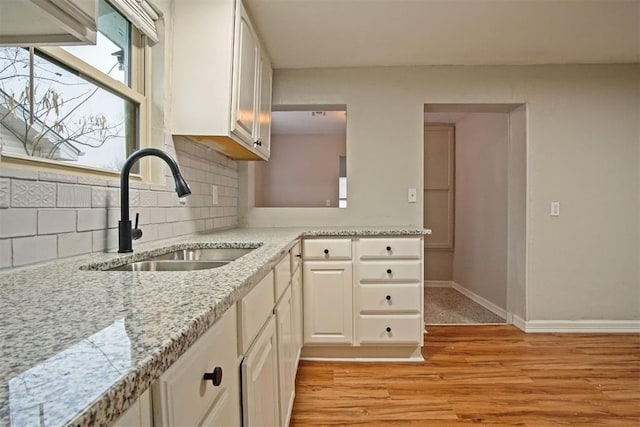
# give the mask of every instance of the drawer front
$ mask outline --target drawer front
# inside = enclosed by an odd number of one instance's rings
[[[334,260],[351,259],[351,239],[313,239],[311,240],[304,240],[303,245],[303,256],[305,260]]]
[[[423,320],[419,314],[405,315],[365,315],[361,314],[358,318],[358,331],[357,329],[358,342],[363,345],[370,344],[400,344],[415,345],[420,343],[421,336],[423,332]]]
[[[234,305],[169,368],[152,386],[154,418],[154,424],[161,426],[177,426],[200,425],[212,406],[227,395],[236,397],[239,390],[239,379],[236,337],[237,325],[236,305]],[[203,379],[204,374],[213,372],[217,367],[221,368],[221,383],[217,386],[213,385],[212,381]],[[235,409],[229,408],[239,412],[239,406],[235,405]]]
[[[290,252],[291,272],[292,274],[297,270],[301,263],[302,257],[302,250],[300,241],[296,241],[298,242],[291,248]]]
[[[358,256],[362,259],[420,259],[422,254],[422,240],[419,238],[364,238],[359,241],[358,248]]]
[[[421,261],[379,261],[361,262],[358,264],[359,278],[360,282],[407,282],[420,281],[422,276],[422,265]]]
[[[239,311],[240,326],[238,329],[240,332],[240,353],[245,355],[253,340],[269,317],[272,313],[274,305],[274,272],[270,272],[253,290],[241,300],[239,304],[240,312]]]
[[[275,277],[274,296],[274,300],[277,302],[289,284],[291,279],[291,270],[290,257],[288,254],[282,258],[280,262],[278,262],[275,268]]]
[[[373,285],[362,285],[358,286],[358,305],[360,313],[396,313],[400,312],[411,313],[419,313],[421,302],[421,286],[418,282],[413,284]]]

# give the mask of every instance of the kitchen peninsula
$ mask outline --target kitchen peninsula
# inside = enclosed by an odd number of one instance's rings
[[[2,357],[0,361],[0,376],[4,384],[0,391],[0,425],[111,425],[182,355],[219,319],[262,282],[299,239],[328,238],[376,238],[397,239],[408,237],[421,238],[430,230],[402,227],[372,227],[314,228],[293,228],[236,229],[148,243],[136,247],[133,255],[110,254],[94,254],[0,272],[0,289]],[[233,262],[216,269],[182,272],[129,272],[101,271],[107,267],[186,247],[247,247],[256,249]]]

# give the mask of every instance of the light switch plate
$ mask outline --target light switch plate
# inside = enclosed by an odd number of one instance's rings
[[[415,188],[409,188],[408,191],[408,202],[411,203],[416,203],[417,201],[417,192]]]
[[[556,216],[554,217],[560,216],[560,203],[557,201],[552,201],[551,203],[551,207],[550,212],[551,216]]]

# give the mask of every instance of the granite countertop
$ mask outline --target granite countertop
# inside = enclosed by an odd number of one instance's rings
[[[271,269],[297,238],[304,236],[337,236],[420,235],[429,234],[430,230],[398,227],[307,227],[303,228],[241,228],[214,233],[189,236],[137,245],[133,254],[94,254],[0,272],[0,339],[2,343],[0,363],[0,426],[110,425],[233,304],[247,294]],[[246,255],[220,268],[186,272],[128,272],[91,270],[121,264],[151,255],[189,247],[258,247]]]

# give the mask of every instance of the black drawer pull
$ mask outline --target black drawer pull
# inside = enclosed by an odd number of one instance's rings
[[[211,381],[214,386],[218,386],[221,384],[222,380],[222,376],[223,372],[221,367],[215,367],[212,373],[204,373],[203,378],[205,380],[211,380]]]
[[[324,249],[324,251],[323,251],[325,255],[329,254],[329,250],[328,249]]]
[[[388,269],[386,270],[387,274],[392,274],[392,270],[390,269]]]
[[[391,296],[389,295],[387,295],[386,298],[387,301],[391,301]]]
[[[391,333],[391,328],[389,327],[387,327],[386,330],[387,333]]]
[[[386,249],[386,251],[391,251],[392,247],[391,249],[391,246],[387,246]]]

